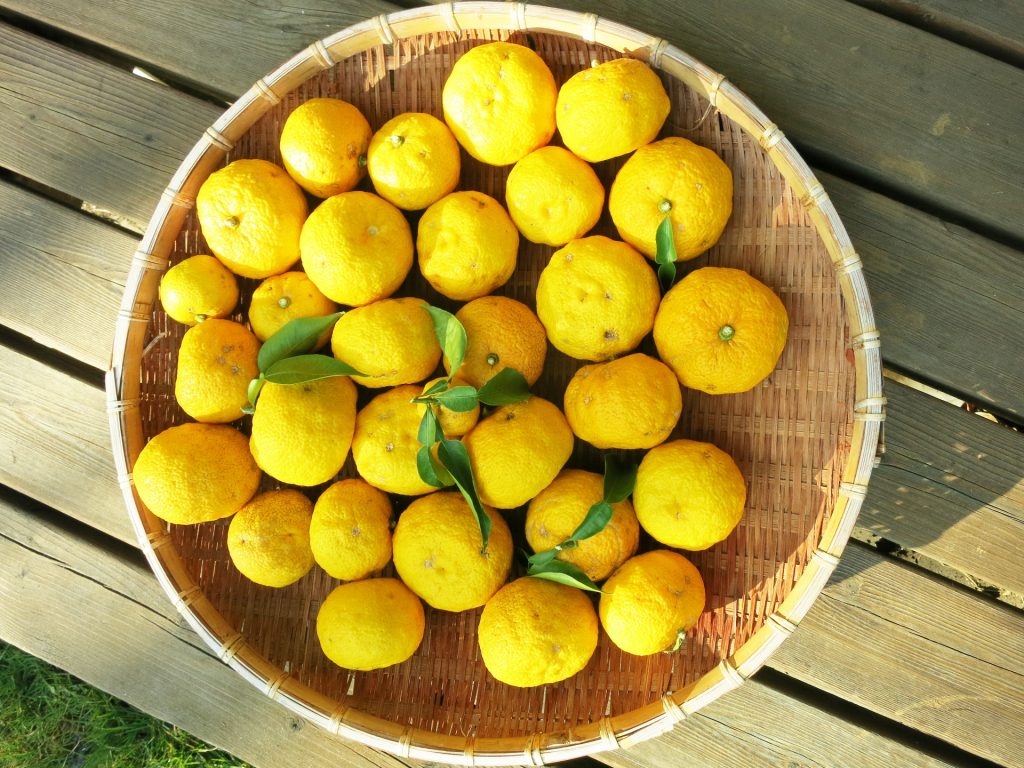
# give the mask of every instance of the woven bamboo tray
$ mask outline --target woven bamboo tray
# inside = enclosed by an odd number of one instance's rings
[[[143,549],[162,587],[192,628],[240,675],[300,716],[342,736],[407,757],[465,765],[543,764],[625,746],[657,736],[752,675],[799,624],[836,566],[862,504],[884,421],[879,344],[860,261],[823,187],[781,131],[721,75],[664,41],[596,16],[516,3],[472,2],[407,10],[366,21],[313,44],[251,87],[202,137],[172,177],[132,262],[117,329],[107,385],[115,458],[127,506]],[[314,630],[318,606],[336,583],[318,568],[291,588],[272,590],[252,585],[232,568],[225,549],[226,521],[191,527],[167,526],[143,507],[132,484],[132,466],[147,439],[186,418],[173,399],[176,354],[184,328],[165,317],[156,298],[159,279],[168,266],[206,249],[192,207],[204,178],[233,158],[258,157],[278,162],[277,136],[288,113],[303,100],[323,95],[343,98],[359,106],[375,128],[401,111],[440,113],[440,91],[453,62],[473,45],[500,38],[533,46],[547,62],[559,83],[592,63],[626,55],[644,59],[661,72],[674,106],[662,135],[683,135],[716,150],[734,171],[734,215],[719,244],[682,271],[710,264],[744,268],[779,292],[791,317],[790,339],[776,372],[749,394],[716,397],[684,391],[684,413],[676,435],[714,442],[735,457],[749,485],[745,519],[725,543],[692,557],[707,582],[708,607],[681,652],[638,658],[618,651],[604,636],[588,668],[568,681],[535,689],[515,689],[496,682],[484,669],[474,638],[479,611],[456,614],[428,610],[427,635],[413,659],[370,674],[336,668],[321,654]],[[517,272],[501,292],[533,306],[535,281],[553,250],[522,240]],[[484,166],[464,156],[461,188],[482,190],[502,200],[507,169]],[[557,403],[578,363],[550,350],[545,374],[533,391]],[[414,270],[397,295],[417,295],[454,311],[455,305],[433,292]],[[600,469],[598,453],[579,442],[569,465]],[[596,166],[607,189],[623,158]],[[243,299],[235,319],[243,321],[255,281],[243,281]],[[594,232],[617,236],[606,215]],[[514,528],[523,516],[513,511],[507,517]]]

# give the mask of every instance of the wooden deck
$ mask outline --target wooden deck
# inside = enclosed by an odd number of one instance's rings
[[[1011,426],[1024,421],[1024,5],[1013,0],[721,0],[715,3],[619,0],[588,4],[558,0],[660,35],[727,75],[778,123],[816,169],[864,260],[888,369],[886,451],[850,545],[829,585],[798,630],[755,678],[660,739],[597,757],[610,766],[1024,766],[1024,437]],[[226,103],[291,54],[332,31],[399,6],[385,2],[306,0],[299,9],[231,0],[173,3],[0,0],[0,490],[0,637],[258,766],[417,765],[325,734],[299,721],[221,664],[176,615],[138,552],[114,473],[102,386],[126,270],[142,229],[174,168]],[[132,74],[139,67],[161,82]]]

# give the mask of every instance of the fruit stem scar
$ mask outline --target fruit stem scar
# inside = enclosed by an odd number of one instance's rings
[[[200,313],[195,315],[195,318],[198,323],[200,323],[206,320],[208,316],[205,314]]]
[[[733,338],[735,333],[734,328],[730,325],[727,324],[722,326],[719,330],[719,338],[723,341],[729,341]]]
[[[362,154],[358,156],[357,163],[359,167],[366,167],[367,163],[367,156]]]
[[[230,228],[235,228],[239,226],[240,220],[235,216],[231,216],[224,220],[223,224]]]
[[[289,307],[291,303],[291,298],[284,296],[278,299],[277,303],[280,308],[284,309]]]
[[[665,213],[669,213],[672,209],[672,204],[670,200],[666,199],[662,199],[658,206],[660,212]]]
[[[397,135],[391,135],[390,140],[395,147],[399,147],[404,143],[405,139],[403,136]]]
[[[500,358],[497,354],[492,352],[487,355],[486,361],[489,366],[493,366],[497,364]]]

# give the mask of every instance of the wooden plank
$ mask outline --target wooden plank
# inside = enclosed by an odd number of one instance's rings
[[[148,572],[99,546],[80,539],[41,518],[0,499],[0,636],[76,675],[259,766],[295,765],[314,766],[402,765],[398,760],[339,740],[311,726],[299,727],[299,721],[256,691],[197,644],[197,638],[182,626]],[[677,766],[682,755],[695,764],[709,766],[845,765],[857,768],[900,766],[927,768],[952,765],[783,694],[754,680],[738,691],[718,701],[658,740],[600,755],[602,761],[615,766]],[[89,605],[91,614],[110,618],[102,622],[82,622],[81,605]]]
[[[4,278],[0,283],[0,323],[77,359],[101,369],[109,365],[113,330],[125,280],[125,268],[138,240],[124,232],[0,180],[0,263],[4,264]]]
[[[886,434],[887,449],[880,466],[874,472],[854,536],[866,542],[884,538],[911,552],[908,556],[928,558],[930,566],[970,586],[987,589],[1008,603],[1024,609],[1024,436],[894,382],[886,381],[886,394],[889,400]]]
[[[769,661],[770,667],[851,702],[1005,766],[1024,766],[1024,613],[995,603],[854,544],[847,549],[834,576],[794,635]]]

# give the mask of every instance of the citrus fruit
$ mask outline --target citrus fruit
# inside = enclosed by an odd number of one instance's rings
[[[488,294],[505,283],[515,270],[519,241],[518,231],[506,211],[494,198],[477,191],[459,191],[445,196],[430,206],[424,213],[418,225],[416,245],[420,270],[424,277],[438,292],[452,299],[469,300]]]
[[[301,232],[300,245],[303,266],[308,276],[325,296],[338,303],[353,306],[361,306],[391,295],[401,284],[411,268],[413,260],[413,240],[407,221],[398,209],[378,196],[360,191],[353,191],[331,197],[319,205],[309,217]]]
[[[599,612],[601,623],[612,642],[622,650],[635,655],[648,655],[675,649],[689,629],[695,625],[705,606],[705,588],[700,573],[692,563],[680,554],[667,550],[654,550],[629,559],[604,583],[599,603]]]
[[[290,113],[281,131],[280,150],[284,166],[293,179],[310,194],[323,198],[349,191],[354,188],[365,173],[366,155],[372,132],[369,123],[357,107],[340,99],[328,98],[313,98],[299,105]]]
[[[460,493],[441,491],[417,499],[402,513],[394,530],[393,549],[394,565],[402,581],[429,605],[440,610],[458,612],[482,606],[506,581],[511,564],[513,549],[511,533],[501,514],[491,508],[485,508],[491,520],[489,540],[485,551],[478,524],[470,508]]]
[[[353,380],[366,387],[381,388],[422,381],[434,371],[438,364],[441,353],[430,314],[425,310],[423,299],[408,298],[386,299],[350,311],[340,318],[333,328],[332,347],[335,357],[346,362],[364,375],[353,375]]]
[[[359,475],[371,485],[385,492],[408,495],[421,495],[436,490],[420,478],[415,457],[420,447],[418,432],[421,417],[419,406],[411,401],[420,394],[421,386],[407,385],[387,390],[374,397],[357,415],[352,444],[352,453]]]
[[[644,62],[628,57],[605,62],[578,72],[567,80],[559,90],[556,109],[557,127],[566,147],[581,158],[590,162],[599,162],[631,152],[655,139],[670,111],[670,100],[657,74]]]
[[[506,184],[506,201],[511,217],[519,231],[531,242],[559,246],[584,235],[597,223],[602,211],[604,200],[604,189],[596,174],[588,164],[565,149],[555,146],[545,146],[533,151],[517,162],[509,174]]]
[[[257,357],[260,345],[255,336],[241,324],[226,319],[211,319],[192,327],[185,333],[179,349],[175,385],[175,397],[182,410],[198,422],[215,423],[230,422],[243,416],[241,409],[248,401],[247,387],[250,381],[258,375]]]
[[[232,515],[255,494],[259,486],[261,474],[248,449],[248,442],[243,434],[230,426],[187,423],[163,431],[151,439],[143,448],[133,467],[133,483],[143,503],[157,517],[174,524],[192,524],[214,520]]]
[[[448,438],[459,438],[474,427],[479,419],[480,409],[479,402],[475,407],[467,411],[454,411],[442,405],[436,408],[436,412],[443,434]],[[449,389],[462,386],[469,386],[469,382],[457,375],[451,379]],[[423,393],[445,378],[438,378],[427,382],[423,388]],[[418,407],[421,418],[425,412],[427,405],[423,404]]]
[[[281,588],[300,580],[312,568],[314,561],[310,546],[309,526],[314,505],[301,492],[289,489],[269,491],[257,496],[239,510],[231,520],[227,535],[227,548],[233,564],[246,578],[260,585]]]
[[[480,388],[491,378],[505,368],[513,368],[523,375],[531,386],[539,379],[543,369],[547,348],[544,326],[530,308],[516,300],[500,296],[485,296],[469,302],[457,311],[455,315],[467,332],[467,346],[463,362],[457,374],[473,386]],[[445,358],[442,362],[450,373],[450,362]]]
[[[159,298],[165,313],[178,322],[191,326],[208,318],[224,318],[231,314],[238,302],[239,292],[236,277],[214,257],[209,255],[196,255],[185,259],[169,269],[162,277],[159,286]]]
[[[333,578],[349,581],[362,579],[384,568],[391,559],[391,535],[390,524],[392,506],[388,496],[359,478],[350,478],[335,483],[325,490],[316,501],[309,529],[310,544],[315,562]]]
[[[682,405],[681,391],[673,371],[659,360],[641,353],[635,353],[615,360],[581,367],[569,382],[564,394],[564,413],[576,436],[601,449],[644,449],[653,447],[667,439],[680,418]]]
[[[598,620],[591,602],[583,592],[577,589],[537,578],[525,577],[506,585],[486,603],[478,627],[478,640],[483,661],[491,675],[501,682],[518,687],[530,687],[557,682],[571,677],[585,668],[596,648],[598,637]]]
[[[603,479],[601,475],[577,469],[566,469],[530,502],[525,521],[525,536],[534,552],[546,551],[564,543],[585,519],[591,507],[603,500]],[[639,526],[631,502],[626,500],[612,505],[613,513],[612,518],[600,533],[580,541],[576,547],[562,550],[558,555],[558,559],[579,567],[595,582],[604,579],[636,551],[639,541]]]
[[[459,180],[461,164],[459,146],[447,125],[430,114],[420,113],[404,113],[386,122],[371,138],[368,154],[368,173],[378,194],[392,204],[404,210],[419,210],[427,207],[455,189]]]
[[[203,235],[212,253],[230,270],[240,276],[259,279],[284,272],[299,259],[299,235],[307,214],[307,204],[302,192],[282,168],[265,160],[244,159],[235,161],[210,175],[199,189],[196,200],[196,211]]]
[[[534,396],[523,402],[500,407],[476,425],[463,439],[472,467],[479,497],[483,503],[502,509],[514,508],[529,501],[551,482],[569,459],[573,446],[573,434],[561,411],[547,400]]]
[[[473,47],[454,64],[441,93],[444,117],[456,138],[472,157],[485,163],[500,166],[514,163],[533,150],[548,143],[555,131],[555,108],[557,89],[551,71],[540,56],[527,47],[509,42],[495,42]]]
[[[746,485],[742,474],[732,458],[713,444],[685,439],[665,443],[650,450],[640,463],[633,498],[634,507],[641,527],[662,544],[686,550],[704,550],[725,539],[735,528],[742,516],[746,499]]]
[[[571,357],[586,360],[603,360],[634,349],[652,328],[660,297],[656,276],[643,257],[627,244],[601,236],[592,236],[572,241],[554,253],[539,277],[536,290],[537,313],[553,346]]]
[[[251,297],[248,316],[253,332],[260,341],[265,341],[293,319],[324,316],[337,312],[337,305],[324,296],[304,272],[293,271],[268,278],[257,287]],[[331,337],[328,330],[317,344],[318,349]]]
[[[375,578],[343,584],[337,587],[327,596],[317,615],[316,632],[324,654],[333,662],[342,667],[359,671],[368,671],[401,663],[412,656],[422,641],[425,628],[424,610],[419,599],[399,580],[391,578]]]
[[[731,268],[705,267],[691,273],[673,287],[663,298],[654,326],[654,339],[660,358],[672,368],[684,386],[713,394],[728,394],[748,391],[762,381],[775,369],[786,343],[789,325],[787,312],[780,298],[767,286],[743,271]]]
[[[671,217],[677,261],[689,260],[699,255],[718,242],[732,211],[733,182],[731,170],[714,151],[679,137],[670,137],[639,148],[626,162],[615,177],[609,195],[609,211],[621,238],[653,260],[657,254],[656,231],[667,214]]]
[[[257,463],[263,471],[282,482],[304,486],[318,485],[331,479],[340,471],[349,453],[356,415],[356,389],[349,377],[332,377],[291,385],[267,383],[262,387],[253,415],[250,448]]]

